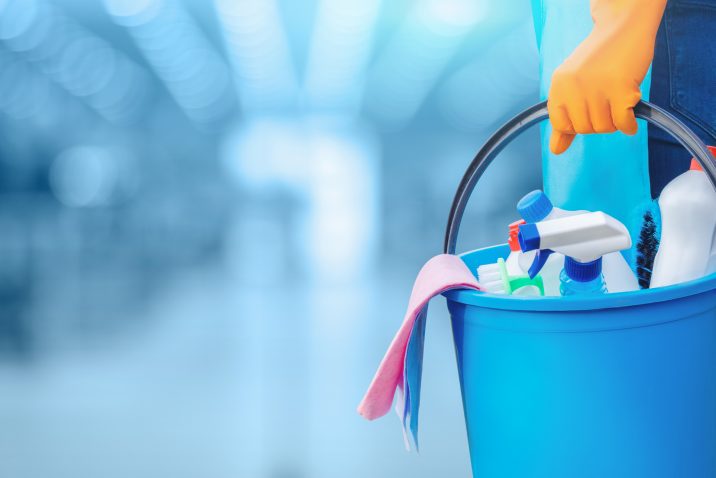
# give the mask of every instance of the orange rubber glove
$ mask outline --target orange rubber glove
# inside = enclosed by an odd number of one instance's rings
[[[550,148],[553,153],[560,154],[569,148],[576,134],[609,133],[618,130],[630,135],[635,134],[638,128],[632,107],[641,99],[640,86],[652,62],[656,36],[666,4],[666,0],[591,0],[591,10],[594,26],[590,34],[554,72],[548,97],[548,108],[553,131],[550,140]]]

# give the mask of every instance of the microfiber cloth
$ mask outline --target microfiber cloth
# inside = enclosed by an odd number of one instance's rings
[[[366,419],[373,420],[384,416],[390,410],[397,390],[399,395],[396,410],[402,423],[407,445],[409,445],[408,434],[411,435],[417,448],[418,415],[424,334],[428,302],[434,297],[448,290],[465,288],[479,291],[480,287],[475,277],[460,258],[454,255],[442,254],[430,259],[421,269],[415,281],[404,320],[388,349],[363,399],[358,408],[358,412]]]

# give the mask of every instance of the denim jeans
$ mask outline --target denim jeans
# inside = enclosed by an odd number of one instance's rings
[[[663,20],[658,34],[652,72],[651,101],[672,113],[698,134],[705,143],[716,146],[716,0],[669,0]],[[651,193],[656,198],[666,184],[689,168],[690,156],[672,137],[654,127],[649,126],[649,150]]]

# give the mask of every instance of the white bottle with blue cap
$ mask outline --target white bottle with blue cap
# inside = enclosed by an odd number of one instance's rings
[[[608,254],[631,248],[631,239],[627,229],[621,222],[602,212],[593,212],[564,217],[557,219],[521,225],[518,238],[523,251],[538,251],[535,263],[530,270],[530,276],[536,275],[549,256],[555,252],[565,255],[564,267],[560,275],[560,295],[592,295],[605,293],[608,289],[602,273],[602,257]]]
[[[590,212],[585,210],[575,211],[566,210],[555,207],[551,201],[543,191],[537,189],[527,194],[518,202],[517,207],[518,212],[527,223],[535,223],[554,220],[561,218],[584,214]],[[617,292],[634,291],[639,289],[637,278],[620,252],[605,254],[601,263],[601,269],[609,292]],[[545,295],[560,295],[561,274],[566,266],[563,254],[551,254],[545,263],[540,265],[536,264],[534,253],[520,255],[520,266],[527,272],[534,267],[539,267],[544,281]]]

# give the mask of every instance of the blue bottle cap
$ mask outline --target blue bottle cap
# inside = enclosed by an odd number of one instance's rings
[[[564,270],[569,278],[578,282],[588,282],[594,280],[599,277],[602,271],[602,259],[601,257],[593,261],[585,263],[581,263],[572,258],[567,256],[564,263]]]
[[[524,196],[517,204],[517,211],[525,221],[529,223],[538,222],[544,219],[554,208],[553,204],[544,192],[540,190],[535,190]]]
[[[518,239],[522,252],[527,252],[540,249],[541,238],[537,226],[531,223],[519,225]]]

